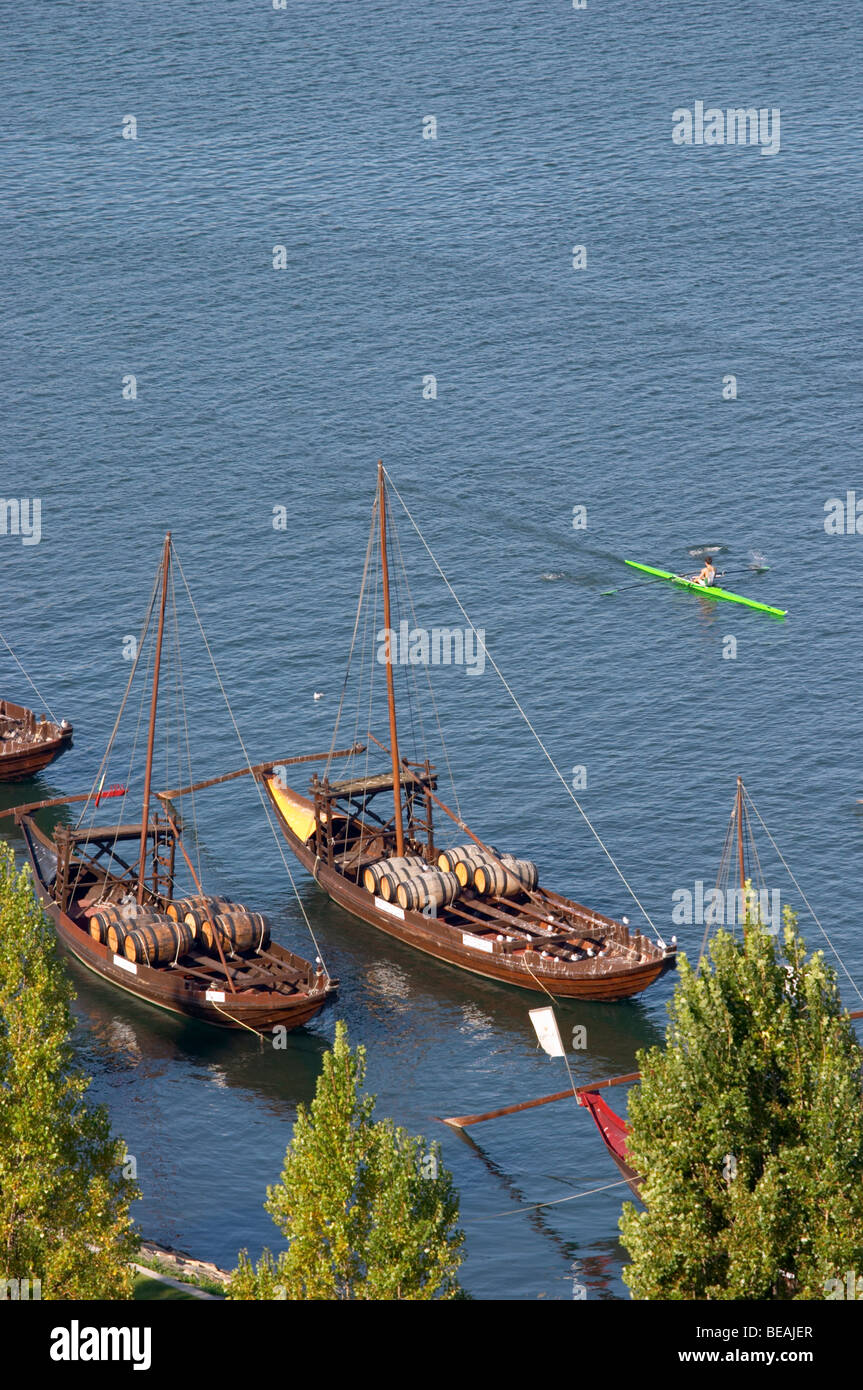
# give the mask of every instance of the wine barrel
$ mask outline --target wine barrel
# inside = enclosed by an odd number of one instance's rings
[[[210,921],[205,922],[201,930],[201,939],[206,949],[212,954],[218,954],[217,935],[224,952],[232,955],[250,951],[266,950],[270,942],[270,928],[267,920],[261,913],[218,914]]]
[[[368,892],[378,893],[383,879],[385,875],[394,875],[404,877],[412,875],[421,870],[426,861],[419,855],[408,855],[379,860],[365,868],[363,875],[363,883]]]
[[[500,862],[488,860],[476,867],[472,883],[480,895],[515,896],[526,889],[535,888],[538,877],[537,866],[530,860],[517,860],[511,856],[502,856]]]
[[[488,858],[487,851],[477,844],[468,844],[454,847],[446,851],[441,852],[438,857],[438,868],[446,872],[456,872],[462,887],[468,887],[472,880],[474,867]],[[492,854],[498,854],[496,849],[490,847]]]
[[[476,868],[488,859],[486,852],[478,846],[474,845],[465,848],[461,853],[453,869],[463,889],[472,885]]]
[[[221,914],[232,915],[243,915],[248,912],[245,906],[226,899],[199,899],[199,906],[186,910],[182,919],[193,931],[196,936],[201,936],[206,922],[212,924],[217,916]]]
[[[101,911],[91,915],[89,922],[89,933],[92,938],[105,945],[107,931],[110,919],[106,913]]]
[[[193,938],[197,939],[201,934],[202,927],[205,921],[210,920],[210,914],[205,910],[201,908],[196,908],[192,909],[186,908],[183,913],[182,918],[173,920],[179,920],[191,931]]]
[[[138,922],[158,920],[161,915],[154,907],[149,904],[107,902],[99,906],[100,915],[104,916],[108,922],[115,922],[125,926],[130,927]]]
[[[504,854],[500,857],[502,862],[513,875],[518,878],[526,889],[532,889],[536,887],[538,882],[538,868],[535,862],[508,854]]]
[[[164,917],[159,921],[143,923],[128,933],[123,944],[123,953],[128,960],[155,967],[172,963],[192,949],[193,939],[190,929],[184,924]]]
[[[118,955],[123,954],[123,949],[126,937],[133,928],[126,926],[121,920],[114,920],[107,925],[105,943],[112,952]]]
[[[223,897],[202,895],[198,894],[169,903],[166,909],[167,915],[174,920],[181,921],[185,920],[185,915],[190,911],[211,909],[215,912],[221,910],[225,911],[231,910],[236,906]]]
[[[437,867],[444,872],[454,872],[457,864],[465,853],[473,847],[469,845],[459,845],[443,851],[438,854]]]
[[[413,877],[417,874],[407,873],[403,876],[396,871],[385,873],[381,878],[378,884],[377,894],[387,902],[395,902],[396,894],[399,883],[403,882],[405,878]]]
[[[397,902],[405,910],[421,910],[433,903],[439,906],[452,902],[460,890],[460,884],[456,874],[433,869],[400,882],[397,888]]]

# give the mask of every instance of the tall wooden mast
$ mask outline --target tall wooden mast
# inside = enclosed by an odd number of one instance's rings
[[[384,624],[387,634],[387,659],[386,663],[390,737],[393,774],[393,787],[395,814],[396,852],[398,856],[404,855],[404,836],[401,791],[401,769],[398,746],[394,691],[393,656],[390,635],[392,631],[387,549],[386,540],[386,499],[384,473],[382,461],[378,463],[378,501],[381,547],[381,555],[384,613]]]
[[[143,903],[146,872],[149,808],[160,668],[171,550],[171,533],[167,532],[165,539],[161,565],[162,575],[162,588],[159,621],[156,644],[150,712],[143,799],[141,842],[137,892],[137,903]]]

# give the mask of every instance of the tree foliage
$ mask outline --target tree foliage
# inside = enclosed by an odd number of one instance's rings
[[[824,1299],[827,1281],[863,1269],[863,1095],[860,1048],[839,999],[835,976],[819,952],[808,957],[793,914],[787,909],[781,939],[749,925],[742,945],[726,932],[717,933],[699,976],[682,958],[664,1047],[638,1055],[643,1080],[630,1096],[629,1162],[644,1178],[645,1212],[627,1204],[621,1219],[622,1238],[632,1260],[623,1277],[638,1299]]]
[[[265,1207],[289,1243],[276,1259],[266,1250],[256,1267],[243,1250],[231,1281],[230,1298],[417,1300],[447,1299],[461,1296],[456,1277],[464,1235],[457,1229],[458,1199],[449,1173],[441,1167],[439,1147],[410,1136],[387,1120],[373,1121],[375,1097],[361,1094],[365,1075],[365,1048],[350,1049],[345,1025],[339,1022],[332,1051],[326,1054],[311,1109],[301,1105],[279,1183],[269,1189]]]
[[[131,1261],[138,1244],[129,1215],[129,1202],[138,1195],[136,1185],[121,1171],[125,1145],[112,1136],[106,1108],[89,1104],[85,1098],[91,1080],[78,1069],[70,1041],[73,1022],[69,1001],[75,996],[57,955],[54,931],[34,894],[28,869],[16,874],[11,848],[0,845],[0,1280],[40,1280],[42,1299],[131,1298]]]

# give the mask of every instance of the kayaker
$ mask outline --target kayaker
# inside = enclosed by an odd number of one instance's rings
[[[711,557],[708,556],[701,571],[694,578],[694,582],[700,584],[707,586],[713,586],[716,575],[716,570]]]

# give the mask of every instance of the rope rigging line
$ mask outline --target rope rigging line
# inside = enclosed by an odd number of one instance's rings
[[[491,1221],[520,1214],[524,1214],[539,1210],[543,1208],[562,1204],[616,1188],[623,1185],[628,1185],[631,1180],[624,1179],[619,1180],[564,1197],[496,1213],[488,1217],[478,1218],[472,1222],[466,1222],[465,1226],[484,1224]]]
[[[248,768],[251,770],[253,766],[235,718],[234,714],[194,601],[182,564],[172,543],[172,554],[182,577],[187,597],[193,612],[235,732]],[[257,789],[259,798],[288,876],[297,902],[320,961],[327,974],[324,958],[286,857],[277,828],[273,820],[270,806],[257,777],[253,776],[253,780]]]
[[[147,660],[138,706],[138,713],[133,736],[125,782],[126,789],[121,800],[117,818],[118,825],[123,821],[128,794],[128,790],[132,783],[141,729],[146,717],[147,692],[150,685],[150,673],[155,656],[155,633],[153,633],[148,649]],[[115,833],[112,843],[112,852],[116,851],[119,836]],[[95,818],[96,810],[95,803],[91,815],[91,826]],[[107,778],[107,766],[104,774]]]
[[[47,710],[51,719],[55,724],[60,722],[57,718],[50,706],[44,698],[23,666],[15,653],[2,633],[0,633],[0,639],[14,661],[37,696],[42,707]]]
[[[174,624],[174,641],[176,656],[177,741],[178,787],[183,781],[182,751],[180,743],[180,727],[179,716],[182,709],[184,739],[189,783],[193,783],[191,747],[187,704],[185,690],[179,629],[179,619],[176,598],[173,568],[170,573],[171,596]],[[198,879],[202,882],[201,847],[198,829],[196,792],[190,792],[191,803],[191,817]]]
[[[107,775],[107,768],[113,746],[133,683],[150,624],[159,584],[160,570],[157,570],[143,625],[138,640],[134,658],[125,690],[108,743],[95,775],[88,799],[84,804],[75,827],[80,828],[84,816],[103,774]],[[125,806],[125,794],[121,805]]]
[[[831,939],[781,852],[774,838],[766,825],[749,793],[744,789],[744,797],[752,809],[765,833],[815,922],[852,987],[859,999],[863,1002],[863,994],[846,967]]]
[[[428,759],[428,750],[415,670],[409,659],[409,652],[404,673],[405,703],[407,707],[410,730],[409,744],[415,759],[420,751],[423,758]],[[407,625],[407,605],[405,601],[405,577],[403,563],[395,564],[396,555],[401,562],[401,555],[394,537],[393,519],[388,513],[388,548],[394,562],[392,566],[395,616],[394,630],[398,632],[400,641],[403,621]],[[404,654],[399,651],[399,665],[403,664]],[[404,750],[400,738],[400,755],[404,759]]]
[[[458,793],[440,718],[429,666],[426,664],[424,669],[444,760],[446,765],[448,779],[459,820],[463,819]],[[397,528],[393,525],[393,530],[400,572],[403,576],[414,627],[418,627],[417,615]],[[415,688],[418,684],[415,673],[414,675]],[[425,747],[425,733],[423,724],[423,738]],[[419,693],[417,688],[417,701],[419,706]]]
[[[736,794],[732,806],[732,810],[727,823],[724,840],[717,873],[715,887],[727,896],[727,892],[730,875],[736,802]],[[711,930],[714,925],[713,921],[706,921],[704,934],[700,948],[696,970],[696,977],[700,972],[701,966],[706,955],[707,945]]]
[[[323,776],[328,777],[338,735],[338,730],[349,677],[360,619],[363,608],[364,594],[369,570],[375,530],[376,501],[372,509],[372,518],[367,545],[360,590],[346,669],[341,691],[333,732],[333,736]]]
[[[391,479],[385,468],[384,473],[390,486],[403,508],[419,538],[467,623],[476,636],[491,664],[543,754],[624,886],[654,933],[660,945],[665,946],[664,940],[641,901],[596,829],[532,723],[471,620],[460,600],[421,532],[409,509]]]

